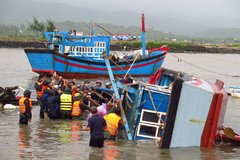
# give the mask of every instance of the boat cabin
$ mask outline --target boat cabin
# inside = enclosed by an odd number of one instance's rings
[[[67,55],[75,58],[92,60],[103,61],[103,57],[102,52],[106,52],[108,56],[110,52],[110,36],[85,36],[77,35],[75,31],[63,32],[53,31],[55,32],[45,32],[43,33],[44,37],[48,40],[48,48],[53,50],[58,53]]]
[[[127,133],[131,133],[131,138],[134,140],[151,139],[156,140],[160,140],[161,144],[161,148],[181,147],[198,146],[209,148],[213,146],[216,139],[216,135],[220,132],[223,125],[223,121],[227,103],[227,95],[223,88],[223,81],[217,80],[215,84],[206,82],[206,81],[192,77],[187,74],[166,69],[163,68],[159,73],[155,81],[157,85],[145,83],[136,80],[136,83],[123,83],[118,82],[117,85],[124,98],[123,99],[123,105],[129,129],[125,129]]]

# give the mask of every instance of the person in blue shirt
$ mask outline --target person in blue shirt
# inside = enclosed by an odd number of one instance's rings
[[[105,119],[98,115],[97,112],[98,112],[96,107],[91,107],[90,110],[92,117],[88,119],[88,123],[87,127],[83,128],[82,130],[86,131],[90,130],[90,139],[89,146],[94,147],[98,147],[100,148],[104,146],[104,136],[103,131],[104,133],[104,128],[106,127],[106,123]]]

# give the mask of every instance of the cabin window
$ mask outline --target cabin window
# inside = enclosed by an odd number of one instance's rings
[[[99,47],[99,42],[95,42],[95,46],[98,47]]]
[[[162,131],[161,126],[165,122],[166,114],[165,112],[157,112],[152,110],[142,109],[140,119],[140,121],[137,132],[137,136],[148,138],[156,139],[160,139],[163,133],[163,129]]]
[[[101,54],[104,50],[104,48],[99,48],[99,52],[101,52]]]
[[[142,117],[142,121],[146,122],[157,123],[158,125],[158,120],[159,118],[157,114],[155,113],[148,112],[144,112],[143,116]]]
[[[157,139],[159,140],[160,139],[159,132],[159,126],[154,125],[146,124],[139,123],[138,129],[137,132],[137,136],[144,137],[144,138]]]
[[[140,118],[140,122],[145,123],[153,124],[158,125],[159,125],[165,121],[166,113],[164,112],[157,112],[156,114],[156,111],[144,109],[142,109],[141,117]]]

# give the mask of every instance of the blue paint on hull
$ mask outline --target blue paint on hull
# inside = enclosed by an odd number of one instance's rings
[[[96,62],[85,60],[81,60],[77,58],[73,58],[69,56],[64,56],[60,54],[54,52],[50,50],[34,49],[25,49],[28,59],[32,67],[33,71],[41,73],[41,72],[54,71],[61,75],[62,74],[77,74],[81,75],[79,74],[97,75],[101,76],[102,75],[108,75],[108,72],[106,66],[104,62]],[[153,57],[151,57],[145,60],[140,60],[135,62],[129,73],[131,75],[136,76],[143,76],[152,75],[162,64],[166,53],[161,53],[163,52],[158,51],[158,55]],[[121,62],[118,67],[117,65],[111,64],[111,65],[114,75],[125,75],[131,63],[130,64]]]

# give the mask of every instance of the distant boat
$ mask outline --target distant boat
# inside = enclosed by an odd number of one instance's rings
[[[230,88],[226,88],[227,93],[230,95],[235,98],[240,98],[240,88],[239,87],[237,88],[232,87]]]
[[[76,34],[76,31],[68,32],[44,32],[43,34],[48,41],[47,47],[44,49],[26,49],[24,50],[26,54],[31,65],[33,71],[37,73],[47,73],[55,71],[60,75],[66,78],[90,78],[108,76],[108,72],[106,66],[104,62],[104,53],[108,58],[112,58],[111,65],[114,75],[119,76],[124,76],[128,74],[135,76],[149,76],[155,73],[161,66],[163,62],[168,49],[167,47],[161,47],[153,49],[146,51],[145,37],[144,16],[142,14],[142,50],[139,52],[132,52],[123,57],[116,57],[110,50],[110,36],[83,36],[80,34]]]
[[[116,40],[133,41],[132,40],[142,39],[141,38],[141,36],[132,35],[126,34],[115,34],[117,35],[113,35],[112,34],[111,39]]]

